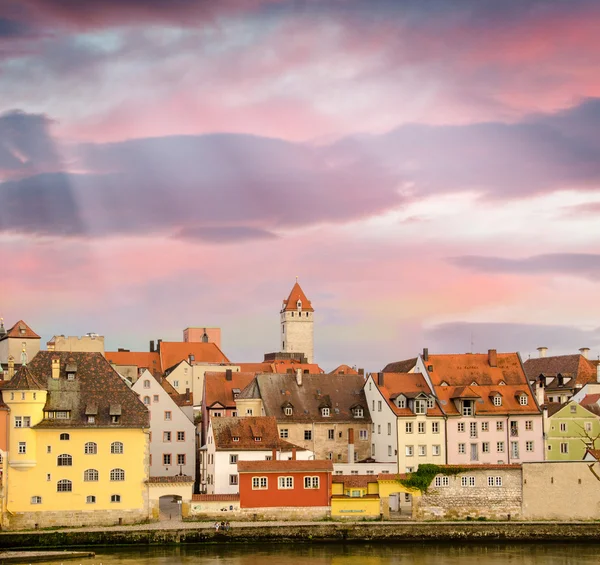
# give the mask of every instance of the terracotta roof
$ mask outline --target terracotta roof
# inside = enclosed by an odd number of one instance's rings
[[[289,451],[293,449],[304,451],[304,449],[291,444],[286,441],[280,439],[276,419],[272,417],[260,416],[251,416],[247,417],[211,417],[211,422],[216,450],[243,450],[262,451],[275,449]],[[256,437],[260,437],[260,441],[255,441]]]
[[[567,404],[565,403],[548,403],[544,404],[544,408],[546,408],[548,415],[548,416],[552,416],[555,414]]]
[[[402,373],[407,373],[411,372],[414,368],[417,362],[417,358],[413,358],[405,360],[390,363],[384,367],[383,372],[386,373],[395,373],[393,372]]]
[[[597,371],[595,363],[590,361],[580,354],[534,358],[529,359],[524,362],[524,367],[528,380],[536,380],[541,375],[572,375],[576,378],[573,384],[578,384],[582,385],[596,381]]]
[[[586,456],[588,452],[592,456],[597,460],[600,461],[600,449],[590,449],[588,448],[586,452]]]
[[[204,385],[205,389],[203,403],[209,408],[217,403],[224,407],[235,408],[235,401],[233,393],[233,389],[239,389],[241,392],[254,378],[256,373],[238,372],[231,371],[231,380],[227,380],[225,372],[210,372],[206,371]]]
[[[140,369],[147,369],[155,376],[162,374],[160,363],[160,358],[158,352],[139,352],[119,351],[117,352],[106,352],[105,356],[109,363],[119,366],[134,366]]]
[[[269,373],[273,372],[272,368],[271,363],[265,362],[261,362],[257,363],[237,363],[240,369],[240,372],[265,373]]]
[[[346,422],[371,423],[371,418],[363,389],[365,379],[359,375],[332,375],[322,374],[302,375],[302,385],[297,385],[296,376],[291,374],[268,374],[256,376],[259,395],[263,402],[265,414],[269,416],[275,416],[280,423],[287,422]],[[353,409],[359,407],[363,408],[363,417],[359,418],[354,417]],[[322,416],[322,409],[325,405],[330,408],[330,416]],[[286,416],[283,409],[290,404],[292,408],[292,415]]]
[[[23,320],[20,320],[12,326],[6,333],[0,336],[0,340],[9,338],[30,339],[40,339],[40,336],[33,331]]]
[[[366,488],[369,483],[377,483],[377,476],[373,475],[334,475],[332,479],[332,483],[339,483],[343,484],[347,488]]]
[[[410,475],[406,473],[398,474],[385,473],[381,473],[377,475],[377,480],[392,480],[405,479]]]
[[[299,299],[302,304],[302,311],[314,312],[311,303],[307,298],[300,286],[298,282],[296,281],[287,299],[283,300],[282,311],[297,311],[297,303]]]
[[[309,460],[305,461],[295,460],[271,460],[265,461],[261,460],[259,461],[238,461],[237,466],[239,472],[278,472],[282,471],[291,472],[297,471],[300,472],[333,472],[333,465],[332,461],[326,460]]]
[[[239,494],[192,494],[192,502],[212,502],[239,501],[240,497]]]
[[[161,367],[163,372],[184,360],[188,360],[191,354],[193,357],[192,363],[229,363],[228,359],[221,350],[215,343],[193,342],[163,342],[160,343],[160,354]]]
[[[600,400],[600,394],[588,394],[582,399],[580,403],[583,405],[593,404],[597,404]]]
[[[32,373],[27,365],[22,365],[17,371],[13,378],[5,384],[3,388],[6,390],[46,390],[46,386]]]
[[[307,371],[311,374],[324,374],[324,370],[316,364],[302,363],[296,360],[291,359],[289,360],[278,360],[271,363],[271,370],[267,372],[276,373],[286,373],[290,370],[296,371],[300,368],[303,372]]]
[[[359,375],[358,371],[348,365],[344,364],[337,366],[332,372],[331,370],[330,374],[344,374]]]
[[[175,475],[173,476],[157,476],[148,478],[147,483],[152,484],[161,484],[184,483],[194,483],[194,478],[190,476],[184,475]]]
[[[100,353],[40,351],[27,366],[38,382],[43,383],[48,393],[45,412],[56,411],[70,411],[70,419],[59,419],[45,418],[35,427],[46,428],[149,428],[148,411],[136,393],[128,386]],[[60,357],[60,368],[59,379],[52,379],[52,357]],[[67,380],[66,371],[67,364],[77,364],[75,380]],[[88,423],[85,413],[87,408],[92,405],[96,408],[95,423]],[[112,423],[111,412],[115,413],[121,410],[118,423]]]
[[[177,391],[166,378],[159,377],[155,377],[167,393],[175,403],[179,406],[193,406],[193,392],[182,393],[178,393]]]
[[[414,412],[407,406],[400,409],[394,401],[401,393],[408,398],[414,397],[416,393],[423,393],[427,395],[432,395],[430,388],[422,374],[418,373],[384,373],[384,386],[378,385],[378,374],[372,374],[373,381],[390,407],[397,416],[413,416]],[[432,416],[442,416],[443,413],[436,401],[435,407],[427,409],[427,415]]]

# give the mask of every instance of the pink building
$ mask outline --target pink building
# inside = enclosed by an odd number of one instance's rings
[[[544,460],[543,422],[542,412],[531,389],[518,353],[498,353],[494,349],[485,354],[429,355],[426,349],[417,361],[416,369],[421,371],[431,382],[446,416],[447,464],[515,464],[525,462]]]
[[[183,330],[183,342],[215,343],[217,347],[221,348],[221,328],[212,327],[189,327]]]

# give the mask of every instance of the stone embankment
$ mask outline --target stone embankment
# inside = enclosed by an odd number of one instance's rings
[[[95,553],[91,552],[73,551],[7,551],[5,552],[0,552],[0,565],[9,564],[29,564],[35,562],[47,561],[56,559],[61,561],[71,559],[79,559],[95,557]]]
[[[230,531],[215,531],[211,524],[201,523],[158,524],[105,528],[88,528],[45,531],[7,532],[0,533],[0,548],[7,549],[78,547],[126,545],[163,545],[167,544],[253,542],[363,542],[446,541],[459,540],[464,542],[499,541],[521,542],[526,541],[600,541],[600,523],[596,522],[380,522],[263,523],[233,523]]]

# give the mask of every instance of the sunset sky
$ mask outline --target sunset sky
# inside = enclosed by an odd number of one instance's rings
[[[592,0],[138,0],[2,0],[0,9],[0,312],[8,326],[23,318],[45,341],[55,334],[81,335],[92,331],[106,336],[107,348],[147,349],[149,339],[179,340],[186,326],[221,326],[224,353],[233,361],[256,361],[279,347],[279,310],[296,277],[315,308],[315,359],[326,371],[343,362],[373,371],[428,347],[431,352],[520,351],[525,359],[543,344],[551,354],[572,353],[586,345],[595,359],[600,353],[600,2]]]

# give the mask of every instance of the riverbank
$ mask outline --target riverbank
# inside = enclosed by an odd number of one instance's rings
[[[230,532],[215,531],[210,523],[185,523],[150,525],[126,526],[107,528],[83,528],[46,531],[6,532],[0,533],[0,549],[56,548],[128,545],[168,545],[206,543],[243,543],[330,542],[361,542],[456,541],[509,541],[513,542],[556,541],[600,542],[600,523],[595,522],[378,522],[262,523],[233,523]]]
[[[95,552],[67,551],[10,551],[8,552],[0,552],[0,565],[9,564],[27,564],[35,562],[47,561],[56,559],[61,561],[72,559],[83,559],[95,557]]]

